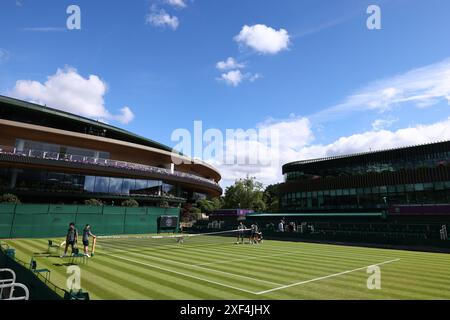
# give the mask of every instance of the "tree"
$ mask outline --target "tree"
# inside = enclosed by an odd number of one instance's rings
[[[189,213],[194,214],[200,214],[203,212],[198,208],[194,207],[191,207],[190,211],[189,209]]]
[[[22,203],[21,202],[19,198],[16,195],[12,194],[3,194],[0,198],[0,203],[18,204]]]
[[[200,209],[202,213],[209,213],[213,211],[218,210],[223,207],[223,200],[220,198],[214,198],[210,200],[205,199],[199,200],[196,203],[196,207]]]
[[[90,200],[85,200],[84,203],[85,205],[90,206],[103,206],[103,202],[101,200],[95,199],[88,199]]]
[[[263,198],[266,205],[266,210],[270,212],[275,212],[279,211],[279,202],[278,197],[279,199],[279,194],[278,187],[279,189],[279,184],[274,184],[276,185],[271,185],[267,186],[264,192]]]
[[[169,203],[165,200],[161,200],[160,204],[158,205],[162,208],[169,208]]]
[[[263,197],[263,184],[259,182],[253,177],[248,177],[244,179],[237,180],[234,185],[227,187],[225,191],[224,202],[225,202],[224,207],[228,209],[237,209],[235,208],[249,209],[257,211],[262,211],[266,210],[266,206]]]
[[[181,212],[181,221],[184,222],[190,222],[198,220],[201,216],[201,212],[202,213],[200,209],[194,206],[190,203],[187,203],[182,207]]]
[[[123,201],[121,204],[121,206],[126,207],[139,207],[139,203],[134,199],[130,199]]]

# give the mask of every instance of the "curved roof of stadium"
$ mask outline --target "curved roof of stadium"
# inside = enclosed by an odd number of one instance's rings
[[[408,146],[404,146],[393,148],[358,153],[343,155],[339,155],[321,158],[310,159],[298,161],[287,163],[283,165],[283,170],[294,166],[298,166],[311,164],[336,160],[344,160],[348,159],[354,160],[358,158],[367,157],[382,156],[386,154],[393,153],[399,153],[411,150],[423,148],[437,148],[441,145],[450,145],[450,140],[444,140],[442,141],[414,145]]]
[[[70,121],[76,124],[80,124],[87,125],[105,132],[107,136],[114,135],[116,139],[139,144],[171,152],[175,152],[170,147],[152,140],[111,125],[67,112],[49,107],[0,95],[0,104],[5,103],[10,107],[18,108],[15,111],[22,109],[22,111],[32,114],[34,112],[47,115],[47,116],[61,119],[62,118]],[[61,129],[65,129],[59,127],[57,123],[50,123],[45,123],[45,126]],[[42,125],[42,123],[38,121],[32,124],[38,124]]]

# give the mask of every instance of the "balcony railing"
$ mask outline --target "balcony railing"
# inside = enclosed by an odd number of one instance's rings
[[[219,184],[212,180],[188,173],[146,165],[122,161],[85,156],[66,153],[62,153],[47,151],[28,149],[17,150],[19,148],[8,146],[0,146],[0,154],[5,154],[18,156],[22,157],[60,161],[88,164],[127,170],[132,170],[178,177],[193,180],[204,183],[215,188],[220,188]]]

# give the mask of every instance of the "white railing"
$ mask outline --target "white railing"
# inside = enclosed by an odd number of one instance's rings
[[[188,173],[178,171],[174,171],[162,168],[146,165],[115,160],[98,158],[73,154],[27,149],[18,150],[18,148],[9,146],[0,146],[0,154],[7,154],[26,157],[50,160],[59,161],[64,161],[78,163],[89,164],[122,169],[143,171],[192,179],[219,187],[219,184],[212,180]]]
[[[16,276],[14,271],[10,269],[0,269],[0,273],[8,273],[10,276],[10,278],[0,279],[0,300],[29,300],[29,292],[28,288],[24,285],[20,283],[16,283]],[[21,288],[24,292],[22,296],[13,296],[17,288]]]

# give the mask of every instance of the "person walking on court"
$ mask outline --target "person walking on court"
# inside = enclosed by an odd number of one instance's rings
[[[86,224],[83,230],[82,239],[83,244],[84,248],[84,254],[86,257],[90,257],[89,252],[89,237],[93,237],[95,240],[96,236],[95,235],[91,233],[90,225],[88,224]]]
[[[258,229],[257,225],[255,224],[257,223],[253,223],[251,226],[251,232],[249,240],[251,244],[255,244],[256,242],[256,236]]]
[[[66,237],[64,254],[60,257],[62,258],[66,256],[69,245],[71,246],[72,254],[74,253],[74,249],[76,248],[76,245],[78,237],[78,232],[76,228],[75,227],[75,223],[71,222],[69,225],[69,229],[68,229]]]
[[[240,240],[243,245],[244,241],[244,237],[246,228],[242,221],[239,223],[238,230],[238,235],[236,244],[239,244]]]

